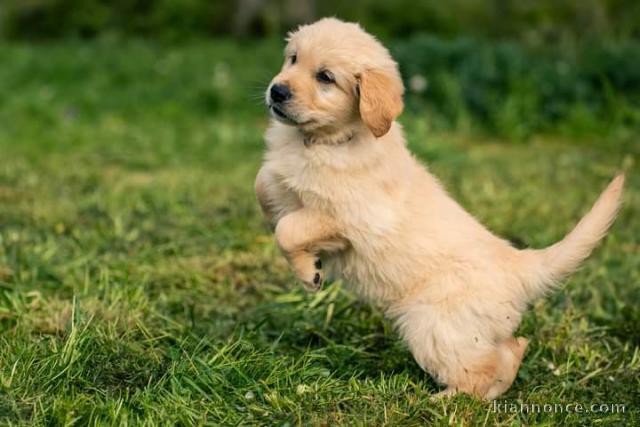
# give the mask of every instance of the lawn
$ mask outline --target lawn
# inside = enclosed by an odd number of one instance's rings
[[[623,141],[543,136],[515,142],[472,132],[435,131],[426,111],[410,107],[402,119],[412,151],[441,178],[453,195],[493,231],[523,246],[543,247],[561,238],[583,214],[616,171],[625,170],[628,178],[623,208],[611,232],[589,260],[559,291],[533,305],[518,331],[532,340],[515,385],[497,403],[556,404],[624,404],[624,413],[498,413],[493,403],[462,396],[435,403],[428,398],[438,387],[416,364],[378,308],[360,304],[345,283],[335,282],[316,294],[306,294],[295,280],[263,224],[253,193],[253,180],[260,163],[267,118],[261,104],[262,91],[279,64],[281,46],[275,42],[237,44],[224,41],[194,42],[180,47],[109,39],[98,42],[67,42],[36,45],[4,44],[0,49],[0,424],[31,425],[238,425],[425,425],[522,424],[615,425],[640,423],[640,176],[636,170],[640,152],[640,136]]]

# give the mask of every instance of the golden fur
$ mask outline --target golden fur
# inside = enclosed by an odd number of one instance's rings
[[[401,128],[394,120],[402,111],[403,85],[396,65],[386,49],[358,25],[327,18],[289,34],[284,67],[271,83],[287,85],[293,97],[279,105],[267,96],[267,102],[274,118],[266,134],[267,151],[256,181],[256,193],[268,222],[274,227],[276,241],[307,290],[318,290],[326,274],[342,278],[364,299],[381,304],[395,324],[419,365],[448,388],[442,394],[465,392],[484,398],[494,398],[509,388],[517,372],[528,341],[513,336],[525,307],[577,267],[604,235],[618,210],[624,179],[621,175],[612,181],[592,209],[564,240],[544,250],[518,250],[487,230],[449,196],[438,181],[407,150]],[[323,69],[329,71],[336,82],[320,82],[316,74]]]

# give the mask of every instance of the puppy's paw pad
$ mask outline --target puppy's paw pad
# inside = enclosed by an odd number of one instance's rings
[[[323,272],[319,271],[314,273],[311,280],[303,280],[304,289],[310,292],[316,292],[320,290],[324,282],[324,277]]]
[[[293,268],[297,276],[303,283],[305,290],[312,292],[318,291],[322,286],[325,278],[321,259],[314,254],[306,253],[302,253],[292,258],[291,261]]]

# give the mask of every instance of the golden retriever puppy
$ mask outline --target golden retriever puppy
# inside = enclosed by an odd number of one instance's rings
[[[276,241],[307,290],[318,290],[327,274],[341,278],[365,299],[381,304],[397,327],[419,365],[446,387],[444,395],[463,392],[491,400],[507,390],[514,380],[527,344],[527,339],[512,337],[529,302],[543,295],[587,257],[613,221],[619,207],[624,176],[616,177],[573,231],[561,241],[543,250],[518,250],[486,229],[447,194],[440,183],[408,152],[400,125],[394,121],[403,109],[403,86],[397,66],[387,50],[360,26],[333,19],[323,19],[290,34],[281,71],[273,78],[265,98],[273,119],[266,135],[267,148],[263,165],[258,174],[255,189],[266,218],[274,228]]]

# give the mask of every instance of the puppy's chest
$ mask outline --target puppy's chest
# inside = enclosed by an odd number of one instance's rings
[[[331,210],[344,204],[343,193],[349,184],[345,180],[344,174],[331,170],[316,159],[304,152],[281,152],[270,155],[270,165],[286,189],[294,193],[302,202],[304,206],[317,208],[325,210]],[[335,184],[342,182],[339,190]]]
[[[320,210],[342,223],[351,231],[358,234],[384,234],[395,228],[400,220],[402,204],[402,190],[397,183],[388,182],[373,170],[345,167],[336,168],[324,159],[315,157],[310,153],[283,152],[268,156],[269,164],[280,178],[283,185],[297,196],[304,206]]]

